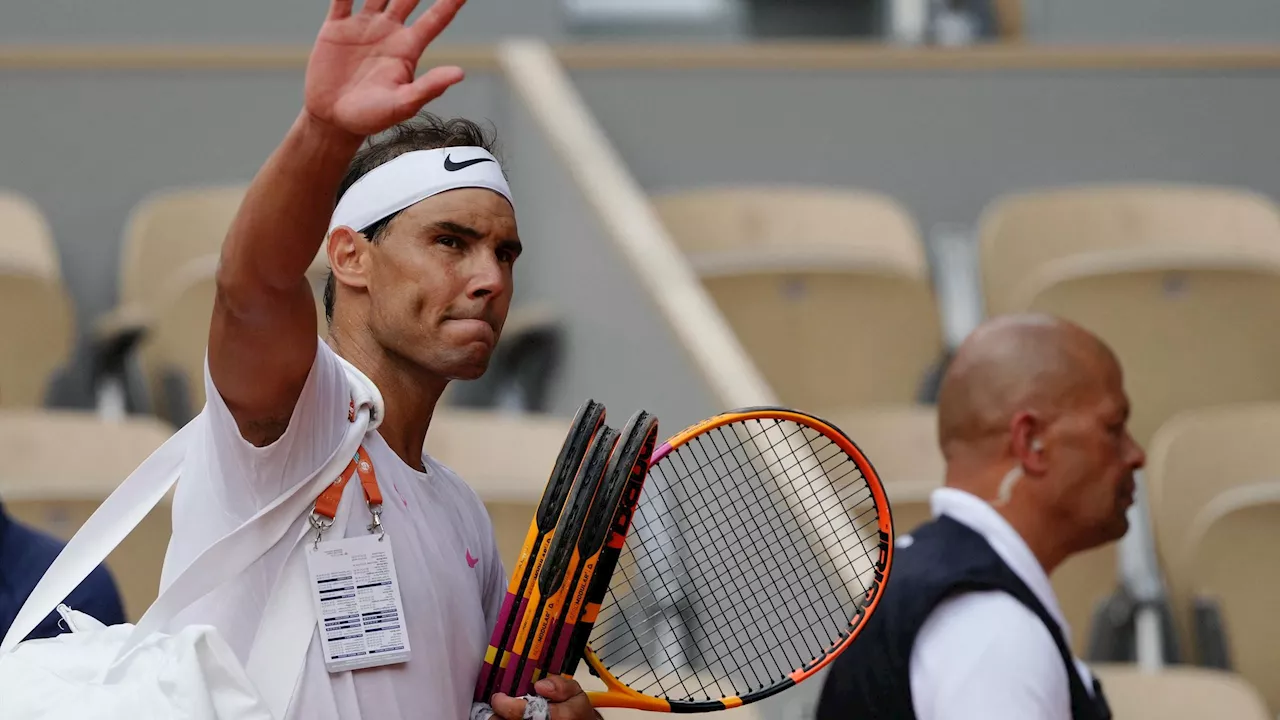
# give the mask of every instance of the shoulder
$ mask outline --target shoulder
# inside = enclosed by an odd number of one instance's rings
[[[6,573],[25,577],[33,575],[31,585],[35,584],[60,553],[64,546],[62,542],[50,535],[19,522],[11,517],[7,519],[4,541]]]
[[[1066,669],[1050,631],[1033,612],[1012,596],[998,590],[964,593],[940,602],[923,624],[911,651],[910,668],[913,701],[922,720],[935,716],[934,708],[991,708],[993,698],[1001,698],[999,712],[988,712],[988,717],[1056,717],[1070,706]]]

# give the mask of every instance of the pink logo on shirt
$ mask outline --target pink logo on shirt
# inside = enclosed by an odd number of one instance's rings
[[[478,563],[478,559],[472,557],[470,553],[469,549],[467,549],[466,554],[466,560],[470,568],[475,568],[476,564]]]

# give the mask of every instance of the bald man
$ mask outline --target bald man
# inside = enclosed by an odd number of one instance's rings
[[[1111,718],[1101,688],[1067,645],[1070,635],[1048,578],[1070,555],[1119,539],[1129,529],[1125,511],[1132,503],[1135,470],[1144,465],[1144,453],[1126,430],[1129,407],[1117,358],[1099,339],[1074,324],[1044,316],[1003,316],[982,325],[962,344],[942,381],[938,402],[940,444],[947,464],[945,484],[930,498],[935,519],[900,539],[883,600],[859,639],[833,664],[818,707],[818,720],[916,719],[921,720],[1091,720]]]

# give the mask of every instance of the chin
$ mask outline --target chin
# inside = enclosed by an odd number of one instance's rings
[[[450,379],[467,381],[476,380],[485,374],[489,366],[489,356],[487,352],[482,358],[475,358],[449,363],[439,374]]]

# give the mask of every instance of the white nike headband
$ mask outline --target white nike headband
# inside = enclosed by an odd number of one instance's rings
[[[424,199],[450,190],[464,188],[482,188],[491,190],[503,196],[514,206],[510,189],[496,158],[483,148],[467,146],[408,152],[372,170],[358,180],[342,195],[331,218],[329,232],[342,225],[361,232],[371,225]]]

